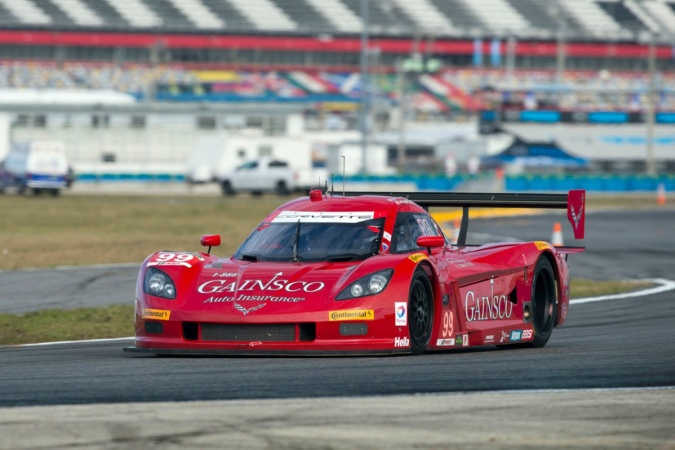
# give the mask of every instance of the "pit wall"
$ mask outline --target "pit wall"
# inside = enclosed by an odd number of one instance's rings
[[[644,175],[585,175],[581,176],[563,175],[521,175],[517,176],[506,176],[505,181],[505,191],[567,191],[573,189],[584,189],[590,192],[653,192],[657,190],[661,184],[666,191],[675,191],[675,175],[648,176]]]

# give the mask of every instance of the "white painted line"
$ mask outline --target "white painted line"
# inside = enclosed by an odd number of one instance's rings
[[[637,280],[640,281],[648,281],[656,284],[660,284],[661,286],[656,287],[634,292],[619,294],[585,298],[570,300],[570,304],[579,304],[611,300],[617,300],[629,298],[640,297],[675,290],[675,281],[664,279],[648,279],[646,280]]]
[[[14,345],[3,346],[6,347],[30,347],[45,346],[65,344],[95,343],[112,342],[124,340],[130,340],[135,338],[133,337],[112,338],[100,339],[85,340],[63,341],[51,342],[37,343]]]
[[[45,267],[24,268],[22,269],[13,270],[10,272],[22,272],[45,271],[57,270],[60,271],[70,270],[93,269],[101,269],[124,268],[134,268],[132,267],[140,268],[142,261],[137,263],[128,263],[106,264],[87,265],[79,266],[67,266]],[[9,272],[11,271],[5,270],[0,270],[0,272]]]

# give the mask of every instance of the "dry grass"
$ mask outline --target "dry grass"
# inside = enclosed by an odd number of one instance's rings
[[[230,254],[260,221],[285,200],[277,197],[252,198],[245,196],[230,198],[217,197],[65,196],[59,198],[7,195],[0,198],[0,271],[32,267],[51,267],[65,265],[79,265],[139,262],[154,251],[165,249],[184,250],[199,250],[199,236],[216,232],[223,237],[223,246],[218,250],[219,254]]]

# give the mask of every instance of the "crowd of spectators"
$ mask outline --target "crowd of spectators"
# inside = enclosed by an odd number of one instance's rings
[[[644,110],[647,102],[650,79],[648,74],[631,72],[611,73],[605,70],[597,72],[585,71],[566,71],[559,77],[555,70],[453,69],[444,69],[433,76],[460,89],[465,93],[478,98],[485,107],[502,106],[526,109],[591,110],[613,110],[636,111]],[[159,85],[170,86],[175,85],[187,86],[200,83],[199,70],[173,65],[119,65],[108,63],[99,64],[68,62],[62,64],[33,61],[0,61],[0,88],[67,89],[106,89],[131,94],[139,98],[153,94]],[[675,110],[675,74],[659,73],[655,79],[657,110]],[[412,89],[423,90],[423,85],[413,85]],[[329,80],[330,74],[325,74],[325,78]]]
[[[6,62],[0,62],[0,88],[49,89],[71,89],[112,90],[135,95],[143,95],[151,91],[157,83],[171,84],[176,83],[185,84],[194,83],[196,79],[193,72],[179,67],[165,66],[94,64],[66,63],[61,64],[38,62]]]

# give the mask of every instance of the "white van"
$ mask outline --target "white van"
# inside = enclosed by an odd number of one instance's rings
[[[69,168],[63,143],[48,141],[33,141],[31,142],[13,144],[5,159],[0,166],[0,192],[4,192],[6,188],[15,188],[20,195],[30,189],[35,195],[45,190],[57,196],[63,188],[67,187]]]

